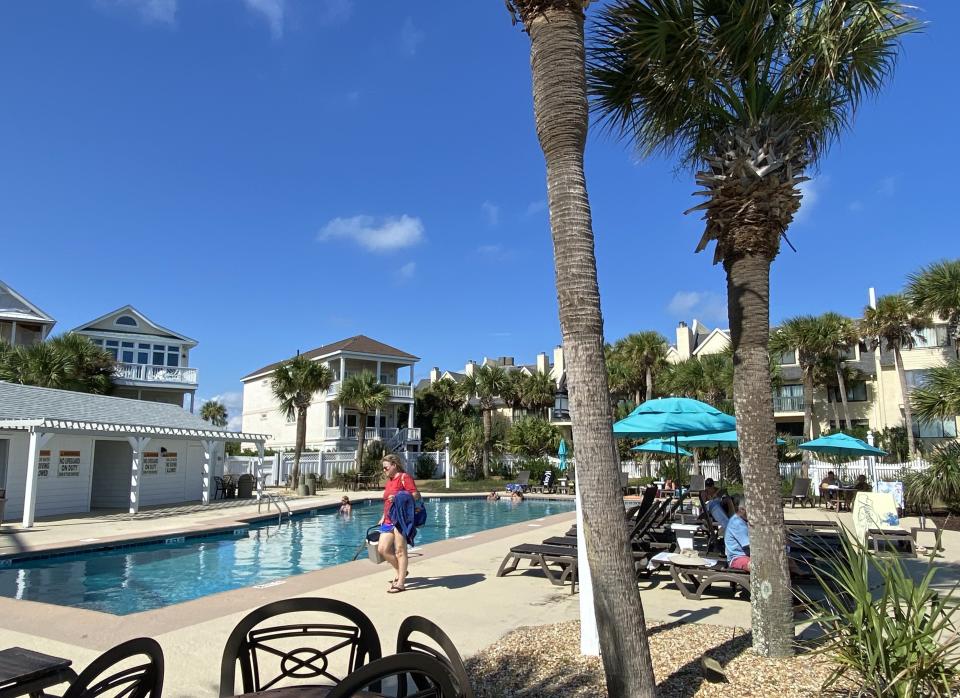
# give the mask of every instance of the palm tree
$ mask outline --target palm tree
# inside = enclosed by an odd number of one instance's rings
[[[537,458],[556,453],[561,437],[559,429],[542,418],[528,416],[513,422],[507,433],[506,442],[512,453],[526,457]]]
[[[691,357],[669,366],[664,378],[664,385],[669,394],[694,398],[708,403],[722,410],[733,409],[728,404],[732,397],[733,371],[732,355],[728,350],[719,353]]]
[[[954,340],[956,350],[960,357],[960,259],[936,262],[908,276],[908,283],[906,294],[917,313],[929,317],[937,314],[949,323]]]
[[[295,358],[283,364],[276,369],[271,380],[271,389],[274,397],[279,404],[279,409],[289,419],[296,417],[296,435],[294,461],[290,487],[294,489],[299,485],[300,465],[300,457],[305,446],[307,411],[316,393],[328,390],[333,381],[333,374],[325,364],[310,360],[298,354]]]
[[[836,377],[838,390],[843,408],[844,419],[848,429],[852,426],[851,416],[848,403],[846,388],[846,378],[844,368],[844,355],[858,343],[860,338],[856,323],[852,319],[833,312],[827,312],[818,317],[823,333],[824,346],[829,350],[827,360],[832,367]],[[841,425],[837,422],[838,430]]]
[[[621,512],[620,466],[616,459],[604,354],[603,331],[592,224],[583,163],[588,126],[584,37],[584,10],[589,0],[506,0],[515,22],[520,21],[530,37],[533,104],[536,129],[546,163],[547,186],[562,343],[568,358],[567,376],[572,418],[573,440],[576,446],[586,553],[592,576],[602,659],[609,696],[653,697],[656,689],[642,607]]]
[[[697,251],[715,241],[714,261],[723,263],[727,278],[729,319],[734,357],[734,395],[745,488],[750,505],[755,566],[751,575],[754,650],[765,656],[792,654],[793,631],[791,601],[780,500],[768,355],[770,266],[799,205],[804,174],[850,124],[862,100],[878,92],[892,72],[901,35],[919,28],[898,0],[851,0],[842,3],[819,0],[732,0],[724,3],[693,0],[612,0],[601,12],[591,57],[591,83],[596,109],[612,131],[629,138],[638,152],[678,154],[684,163],[699,169],[696,178],[706,202],[692,210],[705,211],[706,226]]]
[[[630,375],[637,376],[637,382],[642,381],[643,391],[642,397],[638,388],[634,399],[637,403],[654,398],[654,377],[665,370],[667,366],[666,358],[667,348],[667,341],[660,333],[653,331],[644,331],[630,334],[616,341],[612,347],[611,352],[621,361],[625,364]]]
[[[387,403],[390,396],[389,388],[378,382],[377,378],[371,371],[362,371],[349,376],[341,382],[336,402],[353,409],[358,413],[358,441],[356,461],[358,471],[362,469],[366,426],[368,415],[380,409]]]
[[[199,414],[200,418],[211,423],[213,425],[219,427],[225,427],[228,423],[228,415],[226,407],[220,402],[216,400],[209,400],[204,402],[201,406]]]
[[[556,383],[548,373],[536,372],[524,378],[521,384],[522,405],[525,409],[536,412],[542,415],[545,409],[554,406],[556,397]]]
[[[475,398],[480,406],[484,432],[482,464],[484,478],[490,478],[490,470],[489,466],[493,425],[493,413],[498,400],[507,387],[510,380],[505,370],[497,364],[487,364],[478,368],[460,384],[464,395],[468,398]]]
[[[927,320],[914,314],[907,298],[899,294],[892,294],[878,298],[876,307],[865,307],[861,328],[861,333],[869,337],[887,351],[892,351],[903,398],[904,413],[910,458],[916,458],[916,447],[913,429],[913,418],[901,352],[902,349],[913,349],[920,337],[919,332],[929,325]]]
[[[30,385],[97,394],[108,394],[113,388],[112,378],[115,364],[110,354],[95,345],[85,336],[73,333],[66,333],[50,340],[27,346],[11,347],[7,344],[0,352],[0,380]]]
[[[929,369],[922,385],[911,391],[910,400],[913,412],[920,421],[927,422],[954,418],[960,414],[960,361],[954,360],[945,366]]]
[[[804,396],[804,436],[810,440],[819,437],[819,421],[814,414],[814,394],[816,387],[815,374],[818,367],[831,350],[825,340],[824,327],[816,316],[805,315],[789,318],[776,328],[771,337],[770,346],[772,353],[777,354],[796,350],[803,378]]]

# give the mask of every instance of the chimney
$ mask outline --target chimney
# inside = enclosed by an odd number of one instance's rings
[[[877,305],[877,298],[875,288],[870,287],[868,291],[869,303],[869,307],[876,309]]]
[[[500,366],[514,366],[514,357],[502,356],[499,360]]]
[[[431,384],[436,382],[440,380],[441,373],[438,367],[433,367],[430,371],[429,379]]]
[[[692,332],[685,322],[680,321],[676,330],[676,346],[680,360],[684,360],[691,357],[693,348],[692,344],[693,338]]]
[[[476,361],[470,360],[465,367],[464,373],[468,376],[473,376],[476,369]]]
[[[536,369],[538,373],[542,373],[546,374],[549,373],[550,369],[548,357],[546,353],[542,352],[537,355],[536,360]]]
[[[555,378],[558,379],[565,371],[565,366],[564,353],[562,345],[557,345],[554,350],[554,361],[553,359]]]

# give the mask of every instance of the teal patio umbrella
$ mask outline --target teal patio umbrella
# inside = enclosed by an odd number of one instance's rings
[[[799,448],[813,452],[838,455],[859,456],[885,456],[888,452],[870,445],[861,440],[840,432],[799,444]]]
[[[735,419],[710,405],[690,398],[671,397],[649,400],[643,403],[636,408],[625,418],[615,423],[613,429],[616,438],[672,437],[674,447],[679,448],[677,439],[681,436],[692,436],[729,431],[735,429]],[[675,454],[675,462],[678,480],[681,479],[680,462],[680,454],[678,450]]]
[[[567,465],[566,461],[567,451],[565,440],[561,439],[558,449],[558,457],[559,461],[558,466],[558,470],[561,472],[565,472]]]
[[[675,445],[671,442],[659,438],[650,440],[641,445],[630,448],[633,451],[653,453],[678,454],[685,456],[691,456],[692,454],[683,448]]]

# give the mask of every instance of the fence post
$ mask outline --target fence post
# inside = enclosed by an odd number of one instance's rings
[[[451,467],[450,458],[450,441],[448,435],[445,439],[445,488],[449,490],[450,484],[450,471]]]

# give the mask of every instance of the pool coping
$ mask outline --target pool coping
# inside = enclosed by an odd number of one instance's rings
[[[314,593],[320,589],[370,575],[383,573],[383,567],[371,565],[368,560],[358,560],[288,577],[276,582],[220,592],[157,609],[122,615],[48,603],[0,597],[0,612],[4,629],[75,645],[93,650],[102,651],[128,639],[145,636],[152,637],[196,625],[228,615],[249,611],[272,601]],[[558,524],[571,519],[576,514],[571,511],[478,532],[417,547],[411,554],[411,575],[415,574],[416,561],[455,553],[466,548],[487,543],[537,527]],[[301,507],[302,513],[329,507],[313,505]]]

